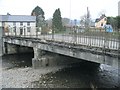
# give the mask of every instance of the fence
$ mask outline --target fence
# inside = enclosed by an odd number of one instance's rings
[[[41,28],[36,27],[24,28],[18,27],[14,28],[14,27],[12,28],[8,28],[8,30],[3,29],[3,35],[6,36],[24,37],[30,38],[34,38],[46,40],[50,40],[64,43],[71,43],[77,45],[85,45],[91,47],[96,47],[110,49],[118,50],[119,48],[119,40],[118,38],[120,34],[120,32],[115,31],[113,32],[105,32],[104,28],[103,30],[102,28],[101,30],[92,28],[87,30],[84,28],[66,28],[66,29],[59,32],[56,32],[50,29],[47,29],[46,31],[39,29]],[[42,31],[44,31],[43,35],[42,32]]]

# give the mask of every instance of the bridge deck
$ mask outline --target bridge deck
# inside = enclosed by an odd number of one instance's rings
[[[58,42],[67,43],[69,43],[77,45],[83,45],[87,46],[92,47],[104,48],[112,50],[118,50],[119,48],[119,39],[113,39],[102,37],[98,36],[100,37],[93,36],[89,36],[79,35],[70,35],[56,34],[57,35],[52,36],[54,35],[27,35],[23,36],[25,35],[18,36],[10,35],[9,36],[16,37],[20,37],[31,38],[32,40],[32,38],[44,40],[50,40]],[[5,35],[7,36],[9,35],[7,35]]]

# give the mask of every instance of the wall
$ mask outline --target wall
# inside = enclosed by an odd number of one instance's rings
[[[30,22],[30,26],[27,25],[27,22],[23,22],[23,24],[24,25],[20,26],[20,22],[16,22],[16,35],[18,35],[19,37],[20,33],[20,27],[23,28],[23,34],[21,35],[24,35],[24,32],[26,36],[27,35],[36,35],[36,26],[35,28],[36,24],[35,22]],[[3,26],[6,28],[10,26],[9,31],[10,29],[9,35],[15,35],[15,32],[13,31],[13,27],[15,27],[13,24],[13,22],[4,22],[5,25]],[[28,32],[27,27],[31,27],[31,28],[30,32]],[[8,35],[8,33],[5,34]],[[24,31],[25,28],[25,32]],[[24,26],[25,26],[25,27],[24,28]]]
[[[103,28],[104,24],[105,26],[107,21],[105,20],[106,18],[105,16],[103,19],[98,22],[97,22],[95,26],[97,27],[95,28]],[[103,26],[100,25],[103,24]]]

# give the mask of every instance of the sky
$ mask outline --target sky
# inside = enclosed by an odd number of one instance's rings
[[[117,16],[118,14],[118,3],[120,0],[0,0],[0,15],[7,15],[5,14],[10,13],[12,15],[31,15],[32,10],[37,6],[40,6],[43,10],[45,13],[45,18],[47,19],[52,18],[54,11],[58,8],[60,8],[61,12],[61,16],[64,18],[77,19],[79,20],[81,17],[81,16],[85,15],[87,11],[87,8],[88,6],[91,16],[92,19],[98,18],[103,11],[106,15],[107,16]]]

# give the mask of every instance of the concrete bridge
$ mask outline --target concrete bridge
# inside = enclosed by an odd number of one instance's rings
[[[4,33],[3,38],[2,36],[3,44],[3,54],[9,53],[7,54],[18,52],[18,48],[21,48],[16,46],[22,46],[26,47],[26,50],[29,47],[33,48],[34,52],[34,57],[32,61],[33,63],[33,67],[40,67],[43,65],[48,65],[46,64],[54,63],[48,60],[49,59],[42,58],[42,55],[44,55],[45,51],[53,52],[56,53],[72,57],[85,60],[88,61],[102,64],[106,64],[114,67],[118,67],[119,59],[118,61],[119,53],[119,39],[115,38],[109,38],[98,36],[97,37],[95,36],[82,35],[72,34],[63,34],[39,35],[36,32],[36,35],[17,35],[16,37],[16,34]],[[25,48],[21,50],[22,51],[24,51]],[[37,63],[37,66],[36,65]]]

